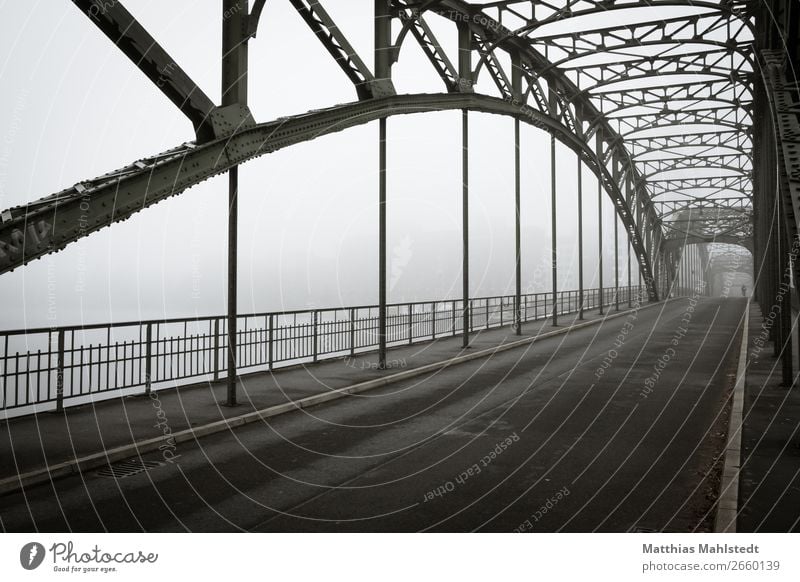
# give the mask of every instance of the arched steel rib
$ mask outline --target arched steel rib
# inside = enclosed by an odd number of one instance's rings
[[[651,278],[650,262],[624,195],[605,166],[599,162],[590,146],[566,127],[537,111],[496,98],[474,94],[426,94],[422,95],[402,95],[347,104],[244,128],[231,136],[200,145],[188,144],[156,157],[139,161],[123,169],[63,191],[30,204],[3,212],[3,221],[0,227],[0,273],[9,271],[32,260],[60,249],[102,228],[126,219],[142,209],[182,192],[236,165],[284,148],[389,116],[462,109],[510,116],[552,133],[580,156],[602,181],[627,231],[646,278]]]

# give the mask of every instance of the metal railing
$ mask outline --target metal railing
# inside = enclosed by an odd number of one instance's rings
[[[58,410],[67,403],[76,405],[99,399],[108,394],[131,394],[193,381],[221,379],[227,370],[227,325],[225,316],[101,324],[6,331],[0,331],[0,379],[2,386],[0,410],[8,412],[38,405],[54,405]],[[237,320],[237,369],[255,371],[372,351],[378,345],[378,306],[353,307],[240,315]],[[396,346],[456,335],[463,332],[463,302],[459,300],[391,304],[387,310],[387,345]],[[469,332],[514,324],[515,296],[472,298],[469,302]],[[523,294],[520,308],[523,323],[552,316],[552,293]],[[627,305],[646,296],[644,287],[620,287],[618,299],[613,288],[603,290],[603,306]],[[576,313],[579,309],[579,291],[563,291],[557,297],[558,314]],[[600,305],[599,289],[584,290],[584,310],[597,309]]]

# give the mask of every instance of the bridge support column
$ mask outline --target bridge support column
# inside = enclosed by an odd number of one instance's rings
[[[378,369],[385,369],[386,365],[387,345],[387,218],[386,214],[387,192],[387,119],[382,117],[379,121],[379,249],[379,303],[378,326]]]
[[[778,270],[780,290],[779,297],[780,307],[779,324],[780,328],[779,333],[781,345],[782,382],[784,387],[791,388],[794,382],[793,372],[792,325],[790,286],[790,263],[789,246],[787,242],[787,231],[785,219],[785,213],[782,202],[782,192],[780,192],[780,202],[778,203],[777,224]]]
[[[577,156],[577,178],[578,222],[578,250],[579,306],[579,319],[584,319],[584,285],[583,228],[583,206],[582,183],[582,163],[579,153]]]
[[[687,247],[688,246],[684,245],[681,251],[680,267],[679,271],[680,283],[680,295],[682,296],[687,293],[687,268],[686,264],[687,256]]]
[[[599,302],[599,313],[604,315],[604,307],[603,296],[604,294],[603,283],[603,214],[602,210],[603,192],[602,181],[598,177],[598,195],[597,199],[598,203],[598,258]],[[602,151],[602,139],[599,129],[596,138],[596,154],[601,163],[603,158]]]
[[[681,259],[681,285],[683,286],[683,290],[682,295],[689,295],[689,287],[691,286],[689,283],[689,247],[686,245],[684,245],[682,254]]]
[[[551,240],[552,262],[552,326],[558,326],[558,271],[557,248],[557,190],[556,167],[556,143],[555,136],[551,134]]]
[[[249,12],[249,0],[224,0],[222,5],[222,106],[239,105],[247,105],[248,86],[247,80],[248,68],[248,55],[246,29],[246,22]],[[238,166],[229,169],[228,248],[228,306],[227,323],[228,349],[227,396],[225,404],[229,406],[237,406],[237,338],[238,248]]]
[[[238,252],[238,167],[234,167],[229,172],[228,242],[228,288],[227,341],[228,345],[227,374],[227,393],[226,406],[237,406],[237,330]]]
[[[387,119],[383,118],[379,120],[379,212],[378,277],[378,369],[386,369],[387,354],[387,207]],[[388,0],[375,0],[374,19],[374,60],[375,76],[377,81],[386,81],[391,79],[391,35],[392,17]]]
[[[462,112],[462,286],[463,308],[462,319],[463,323],[462,344],[463,348],[469,348],[471,311],[469,289],[469,149],[469,111],[465,108]],[[466,22],[458,22],[459,57],[459,72],[460,82],[467,82],[471,87],[472,83],[472,54],[473,42],[472,31]]]
[[[620,310],[619,303],[620,280],[619,273],[619,216],[615,205],[612,212],[614,223],[614,305],[617,312]],[[619,164],[615,153],[612,156],[612,174],[615,184],[619,184]]]
[[[522,334],[522,273],[521,266],[522,262],[521,245],[521,151],[521,120],[514,118],[514,135],[515,147],[514,151],[515,171],[515,279],[516,286],[515,291],[515,309],[514,318],[515,332],[518,336]],[[515,99],[522,100],[522,67],[519,54],[512,54],[512,73],[511,78],[513,95]]]
[[[520,121],[515,118],[515,232],[515,261],[516,259],[515,272],[516,285],[515,294],[515,331],[516,335],[521,335],[522,331],[522,308],[521,304],[522,296],[521,265],[521,166],[520,139]]]
[[[603,225],[603,215],[602,206],[603,200],[602,189],[602,185],[600,182],[598,185],[598,284],[600,301],[599,299],[599,313],[604,315],[604,264]]]
[[[614,229],[614,233],[615,273],[615,311],[620,311],[619,300],[620,283],[619,270],[619,235],[618,231],[619,219],[615,212]]]
[[[632,307],[633,303],[632,292],[632,274],[631,269],[632,265],[631,256],[631,245],[629,237],[627,243],[627,284],[628,290],[627,294],[628,298],[628,307]]]
[[[463,308],[462,318],[463,322],[462,346],[465,348],[469,347],[470,325],[469,263],[469,115],[467,110],[462,110],[462,117],[462,286]]]

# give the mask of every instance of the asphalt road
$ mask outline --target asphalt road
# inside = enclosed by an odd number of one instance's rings
[[[160,465],[119,480],[89,472],[0,498],[0,525],[4,531],[574,531],[700,531],[709,529],[727,418],[726,399],[732,387],[745,299],[703,299],[695,306],[684,298],[604,323],[427,376],[178,446],[176,461],[166,463],[159,452],[144,457]]]

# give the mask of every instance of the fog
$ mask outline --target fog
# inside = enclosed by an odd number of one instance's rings
[[[69,1],[0,2],[0,111],[0,209],[17,206],[194,138],[190,123]],[[248,163],[240,169],[239,308],[241,313],[377,303],[378,127],[373,123],[277,152]],[[218,177],[0,278],[3,329],[225,313],[228,180]],[[456,298],[461,294],[461,113],[450,112],[394,117],[389,120],[388,221],[390,302]],[[268,2],[258,36],[250,44],[250,106],[258,122],[357,99],[353,87],[288,2]],[[514,158],[513,121],[506,117],[470,113],[471,295],[484,296],[514,293]],[[220,91],[220,4],[217,0],[127,1],[126,6],[185,70],[218,103]],[[523,289],[543,292],[550,289],[550,136],[529,126],[522,126]],[[558,144],[557,155],[559,285],[563,289],[577,288],[577,163],[575,154]],[[372,61],[372,1],[327,2],[326,7],[367,63]],[[443,92],[443,85],[419,48],[408,42],[394,70],[399,93]],[[597,285],[597,181],[584,167],[585,259],[586,287]],[[613,282],[613,220],[611,203],[604,194],[605,282]],[[433,15],[429,22],[451,55],[456,36],[453,25]],[[621,285],[627,282],[627,246],[620,228]],[[479,91],[494,94],[484,76]]]

